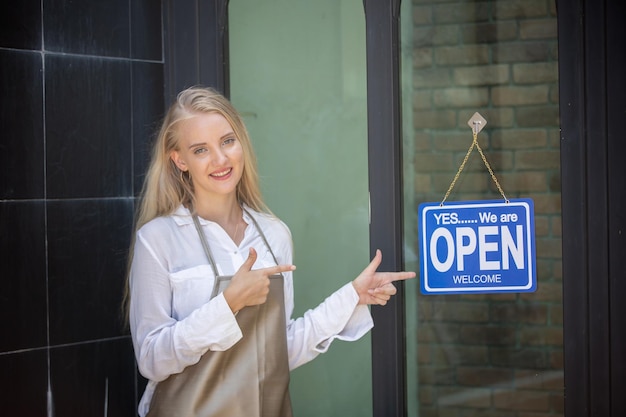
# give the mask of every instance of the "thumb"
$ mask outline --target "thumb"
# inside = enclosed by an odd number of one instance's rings
[[[257,257],[257,253],[255,249],[254,248],[250,248],[248,257],[238,270],[243,271],[249,271],[253,268],[252,267],[256,261]]]
[[[370,263],[365,269],[365,271],[372,273],[376,272],[377,269],[382,261],[382,252],[378,249],[377,249],[374,257]]]

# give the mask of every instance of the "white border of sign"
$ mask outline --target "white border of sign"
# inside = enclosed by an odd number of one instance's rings
[[[467,287],[431,288],[428,283],[428,270],[425,266],[425,258],[428,245],[426,240],[429,234],[420,232],[421,238],[421,246],[422,250],[420,254],[421,258],[420,262],[422,275],[422,293],[426,294],[483,293],[520,292],[530,292],[535,290],[535,274],[536,268],[533,248],[534,237],[534,231],[531,223],[534,218],[534,213],[531,208],[532,200],[526,199],[513,199],[508,202],[496,201],[480,201],[474,202],[448,203],[442,206],[438,202],[437,205],[425,207],[421,212],[422,216],[421,221],[421,231],[426,230],[426,213],[435,210],[444,210],[470,208],[479,208],[496,207],[505,205],[514,206],[520,206],[526,209],[526,228],[527,236],[533,237],[533,239],[527,239],[527,253],[533,256],[528,256],[528,281],[525,285],[511,286]]]

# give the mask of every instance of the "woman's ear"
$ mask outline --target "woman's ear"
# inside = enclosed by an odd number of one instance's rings
[[[188,168],[186,164],[182,158],[181,159],[180,155],[178,151],[172,151],[170,154],[170,158],[179,169],[184,172],[188,170]]]

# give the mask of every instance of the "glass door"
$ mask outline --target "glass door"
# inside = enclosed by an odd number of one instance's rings
[[[417,209],[421,202],[441,202],[473,139],[467,122],[475,111],[486,117],[487,125],[479,136],[479,142],[508,198],[533,198],[535,207],[535,233],[537,248],[537,292],[521,294],[421,295],[419,282],[408,282],[406,289],[408,388],[409,416],[562,416],[564,412],[561,229],[556,10],[554,1],[469,0],[403,2],[402,23],[403,88],[405,211],[404,218],[407,268],[419,270],[417,235]],[[471,155],[448,201],[502,199],[476,150]]]
[[[230,86],[232,103],[242,112],[258,156],[262,190],[269,206],[292,230],[297,270],[294,275],[296,316],[300,316],[357,275],[369,261],[369,228],[367,157],[367,127],[365,53],[365,21],[362,0],[293,1],[289,0],[234,0],[229,3]],[[291,392],[295,416],[367,416],[372,414],[370,335],[351,343],[335,341],[328,352],[292,372]]]

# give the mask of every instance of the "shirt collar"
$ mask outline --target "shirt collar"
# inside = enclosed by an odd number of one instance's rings
[[[185,206],[181,204],[172,215],[173,219],[178,226],[185,226],[193,223],[193,219],[191,214],[189,210]],[[241,205],[244,209],[243,214],[243,218],[246,222],[246,223],[250,224],[249,212],[250,208],[245,204]],[[215,223],[199,217],[200,224],[202,225],[211,224]]]

